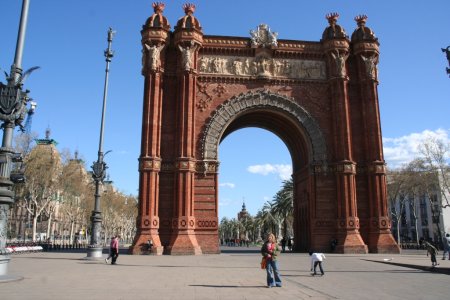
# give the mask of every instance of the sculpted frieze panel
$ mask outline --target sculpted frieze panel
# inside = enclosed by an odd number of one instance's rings
[[[198,64],[200,74],[225,75],[229,75],[247,77],[258,76],[297,79],[304,79],[321,80],[326,79],[325,62],[318,60],[303,60],[293,59],[271,58],[262,56],[258,57],[222,56],[218,55],[201,55]]]

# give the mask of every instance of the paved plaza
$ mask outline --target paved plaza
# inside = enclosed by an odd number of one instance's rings
[[[283,288],[266,288],[265,271],[259,268],[260,256],[257,248],[234,248],[223,248],[223,253],[219,255],[185,256],[143,256],[119,255],[118,265],[108,265],[103,261],[88,261],[83,259],[85,253],[55,252],[48,252],[14,255],[9,265],[9,275],[22,276],[22,280],[0,283],[0,294],[2,299],[181,299],[359,299],[448,299],[450,294],[449,282],[450,268],[450,260],[439,260],[440,265],[434,269],[430,269],[430,260],[424,251],[405,251],[400,255],[388,255],[372,254],[364,255],[326,254],[327,258],[324,264],[326,274],[322,277],[314,277],[310,275],[310,259],[306,253],[283,253],[280,257],[280,266],[283,282]]]

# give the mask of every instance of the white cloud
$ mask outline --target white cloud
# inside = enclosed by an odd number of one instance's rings
[[[449,131],[442,129],[437,129],[436,131],[426,130],[420,133],[412,133],[408,135],[397,138],[383,138],[385,160],[390,168],[396,168],[411,161],[420,155],[419,150],[420,145],[428,139],[430,138],[440,140],[445,143],[450,143]]]
[[[235,184],[233,183],[226,182],[224,183],[220,183],[219,186],[222,187],[235,188]]]
[[[251,173],[258,174],[266,176],[269,174],[274,174],[278,175],[280,179],[284,180],[288,180],[291,176],[292,172],[292,167],[291,165],[281,164],[266,164],[262,165],[256,165],[250,166],[246,169]]]

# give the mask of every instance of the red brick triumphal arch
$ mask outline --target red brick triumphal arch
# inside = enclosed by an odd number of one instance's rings
[[[283,140],[290,152],[293,164],[294,194],[294,229],[295,251],[305,251],[311,249],[327,251],[332,238],[338,239],[337,251],[343,253],[400,252],[391,234],[386,195],[386,172],[382,146],[377,89],[378,40],[365,24],[367,16],[356,16],[357,26],[350,39],[337,23],[338,14],[327,14],[328,23],[319,42],[281,40],[265,23],[255,27],[247,37],[204,36],[199,20],[193,14],[196,6],[189,4],[184,5],[185,16],[178,21],[173,31],[163,13],[164,3],[154,3],[155,12],[147,21],[142,29],[144,93],[142,139],[139,163],[140,181],[137,232],[131,251],[135,254],[144,253],[147,240],[152,239],[155,246],[152,251],[156,254],[186,254],[219,253],[218,224],[219,143],[229,134],[244,127],[258,127],[271,131]]]

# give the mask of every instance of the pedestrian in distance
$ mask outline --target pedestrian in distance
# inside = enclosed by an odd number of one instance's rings
[[[312,272],[313,270],[313,273],[310,274],[314,276],[317,275],[316,268],[318,265],[322,276],[325,274],[324,273],[322,265],[323,260],[326,259],[325,255],[322,253],[314,252],[310,251],[309,254],[311,257],[311,266],[310,271]]]
[[[107,258],[105,258],[105,263],[108,263],[112,256],[111,247],[109,249],[109,254]],[[116,237],[112,236],[110,239],[111,243],[112,241],[112,240]]]
[[[446,233],[444,238],[443,239],[443,256],[442,260],[445,260],[446,258],[446,253],[448,256],[449,261],[450,259],[450,233]]]
[[[430,254],[431,258],[432,268],[438,265],[436,258],[437,253],[438,255],[438,250],[430,243],[429,242],[425,242],[425,245],[427,249],[427,256],[429,256]]]
[[[153,243],[152,239],[149,239],[147,242],[148,252],[151,254],[152,253]]]
[[[116,264],[117,259],[119,255],[119,240],[118,236],[115,236],[111,241],[110,245],[111,257],[111,263],[112,265]]]
[[[286,247],[286,242],[287,242],[285,237],[283,237],[281,241],[282,251],[284,254]]]
[[[278,259],[278,255],[280,251],[274,235],[275,234],[269,233],[266,241],[263,245],[261,249],[261,253],[266,261],[267,285],[268,288],[275,287],[281,287],[282,285],[281,276],[279,272]]]

